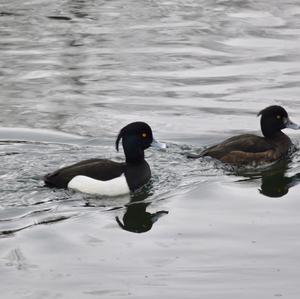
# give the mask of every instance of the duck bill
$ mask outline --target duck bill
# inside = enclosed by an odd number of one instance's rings
[[[166,149],[167,147],[168,146],[164,143],[161,143],[153,138],[153,140],[151,144],[151,148],[152,147],[160,149]]]
[[[296,130],[300,129],[300,126],[297,124],[293,122],[288,118],[285,120],[285,127],[288,128]]]

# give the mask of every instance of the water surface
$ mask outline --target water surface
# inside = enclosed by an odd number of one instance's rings
[[[255,115],[264,107],[274,104],[284,105],[294,121],[300,123],[300,55],[300,5],[297,0],[259,1],[203,1],[150,1],[86,0],[58,1],[30,0],[23,2],[2,0],[0,8],[0,80],[0,179],[0,272],[2,297],[9,298],[151,298],[157,296],[164,298],[299,298],[299,191],[300,155],[297,151],[284,161],[265,169],[237,172],[211,159],[189,160],[182,154],[187,151],[197,151],[229,136],[243,132],[259,133],[259,120]],[[43,188],[42,176],[58,167],[93,157],[105,157],[121,161],[124,154],[115,152],[114,141],[121,127],[136,119],[150,123],[157,138],[170,144],[167,151],[148,150],[146,155],[153,172],[152,182],[138,193],[131,196],[105,198],[67,191]],[[300,132],[285,130],[298,148]]]

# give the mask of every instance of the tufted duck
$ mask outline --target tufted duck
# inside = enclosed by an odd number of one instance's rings
[[[85,193],[115,196],[128,193],[137,189],[145,184],[150,180],[151,174],[150,168],[144,157],[144,150],[151,146],[155,146],[161,148],[165,148],[166,146],[158,142],[153,138],[152,131],[149,125],[143,122],[133,122],[124,127],[120,132],[116,140],[116,149],[119,150],[119,143],[121,139],[125,155],[126,161],[121,163],[105,159],[90,159],[59,169],[52,173],[46,175],[44,179],[46,185],[50,187],[63,188],[68,188],[80,191]]]
[[[288,152],[292,144],[291,139],[280,130],[285,128],[300,129],[300,126],[294,123],[290,120],[286,111],[283,107],[275,105],[266,108],[259,112],[257,116],[261,115],[261,130],[264,137],[258,136],[251,134],[246,134],[235,136],[225,140],[221,143],[208,148],[198,155],[193,154],[189,154],[188,157],[193,158],[197,158],[205,156],[209,156],[230,164],[237,165],[271,163],[285,156]]]

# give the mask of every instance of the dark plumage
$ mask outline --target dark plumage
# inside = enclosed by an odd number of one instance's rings
[[[289,137],[280,131],[285,128],[299,129],[299,126],[292,122],[291,122],[285,109],[280,106],[273,105],[266,108],[259,112],[257,116],[261,115],[261,129],[264,137],[258,136],[251,134],[245,134],[232,137],[219,144],[213,146],[206,149],[198,155],[191,154],[187,157],[196,158],[205,156],[209,156],[222,161],[223,162],[236,165],[269,163],[278,160],[286,155],[292,143]]]
[[[147,207],[151,203],[140,202],[132,204],[126,206],[127,210],[123,217],[123,224],[118,216],[116,220],[120,227],[123,229],[131,232],[140,233],[146,232],[150,230],[155,222],[162,216],[168,214],[168,211],[164,211],[164,210],[152,213],[146,211]]]
[[[78,176],[83,176],[104,182],[112,180],[121,176],[124,174],[130,191],[133,191],[145,184],[150,180],[151,174],[150,168],[144,157],[144,150],[154,144],[162,146],[162,145],[155,141],[153,137],[152,131],[149,125],[143,122],[134,122],[124,127],[120,132],[116,140],[116,149],[119,150],[119,143],[121,139],[125,155],[126,161],[121,163],[104,159],[90,159],[59,169],[52,173],[46,175],[44,179],[46,185],[50,187],[63,188],[67,188],[72,179]]]
[[[88,159],[75,164],[61,168],[45,176],[44,180],[47,186],[51,187],[62,188],[67,188],[68,184],[75,176],[80,175],[84,175],[98,180],[105,181],[118,177],[123,173],[124,173],[126,164],[124,163],[120,163],[109,160],[103,159]]]

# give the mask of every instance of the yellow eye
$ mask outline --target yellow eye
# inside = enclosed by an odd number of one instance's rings
[[[281,119],[281,116],[279,115],[276,116],[277,119]]]
[[[142,133],[142,137],[145,138],[147,137],[147,134],[146,133]]]

